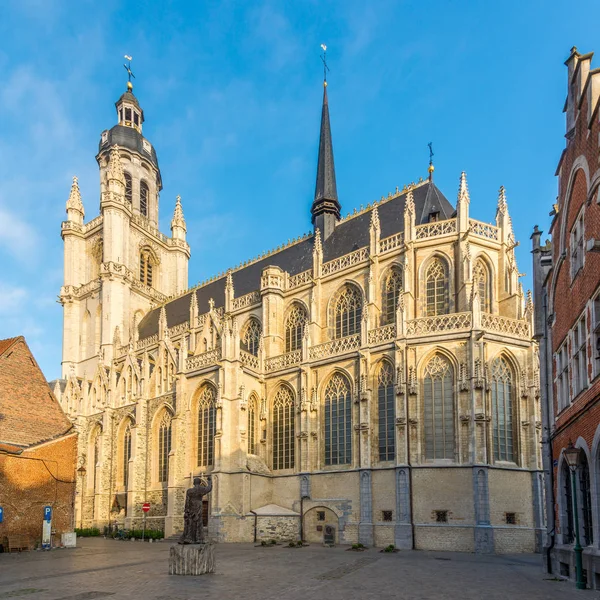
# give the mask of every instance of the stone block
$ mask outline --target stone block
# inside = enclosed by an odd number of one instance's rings
[[[215,557],[214,544],[210,542],[202,544],[173,544],[170,549],[169,564],[169,574],[174,575],[190,575],[194,576],[215,572]]]

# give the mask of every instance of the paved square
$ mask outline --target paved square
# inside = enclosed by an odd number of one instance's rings
[[[491,556],[435,552],[404,552],[385,554],[373,549],[360,553],[348,551],[343,547],[329,549],[317,545],[293,550],[283,546],[263,548],[247,544],[221,544],[217,546],[217,573],[198,577],[168,576],[169,543],[147,543],[84,538],[77,549],[17,554],[0,554],[0,599],[19,598],[26,600],[91,600],[97,598],[112,600],[140,598],[152,600],[185,600],[197,598],[260,600],[322,598],[327,600],[370,599],[459,599],[506,599],[549,600],[589,596],[595,592],[577,591],[572,583],[549,580],[540,567],[540,555]]]

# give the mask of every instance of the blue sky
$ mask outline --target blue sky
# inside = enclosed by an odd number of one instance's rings
[[[583,52],[595,50],[599,7],[592,1],[578,2],[576,12],[557,1],[428,1],[166,2],[7,0],[0,7],[0,279],[0,338],[24,334],[48,379],[60,376],[62,311],[56,300],[62,281],[62,245],[60,227],[72,176],[78,174],[88,221],[98,214],[99,182],[95,156],[101,131],[116,123],[114,103],[126,87],[123,54],[132,54],[136,94],[146,114],[144,133],[157,149],[164,185],[161,200],[161,229],[167,233],[177,193],[182,197],[191,248],[190,285],[309,230],[315,174],[322,89],[321,42],[328,44],[329,96],[338,188],[344,214],[426,174],[429,141],[434,143],[437,186],[454,202],[461,170],[467,171],[473,218],[493,221],[498,187],[504,184],[518,241],[517,256],[525,287],[530,287],[530,233],[536,223],[547,231],[549,207],[556,196],[555,168],[563,147],[566,68],[562,65],[574,44]]]

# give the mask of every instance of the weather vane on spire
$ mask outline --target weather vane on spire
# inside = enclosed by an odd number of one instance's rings
[[[433,173],[434,169],[433,160],[434,153],[432,147],[432,142],[430,142],[429,144],[428,142],[429,154],[429,165],[428,169],[429,175],[429,179],[432,180]]]
[[[128,82],[127,87],[129,91],[133,88],[133,84],[131,82],[131,77],[135,78],[135,76],[132,71],[131,68],[131,63],[132,57],[128,55],[123,56],[128,62],[128,64],[124,64],[124,68],[125,68],[128,74]]]
[[[327,86],[327,73],[329,70],[329,68],[326,61],[326,55],[327,47],[325,44],[321,44],[321,47],[323,51],[323,55],[321,55],[321,59],[323,63],[324,69],[324,86]]]

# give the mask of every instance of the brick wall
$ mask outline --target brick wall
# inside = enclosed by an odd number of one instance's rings
[[[20,455],[0,453],[0,505],[4,510],[4,521],[0,525],[0,543],[4,543],[5,537],[12,534],[23,534],[28,536],[32,546],[41,542],[44,506],[51,506],[53,510],[52,529],[56,531],[55,543],[59,542],[61,533],[73,530],[73,516],[74,490],[75,470],[77,447],[77,434],[71,434],[62,438],[23,451]]]

